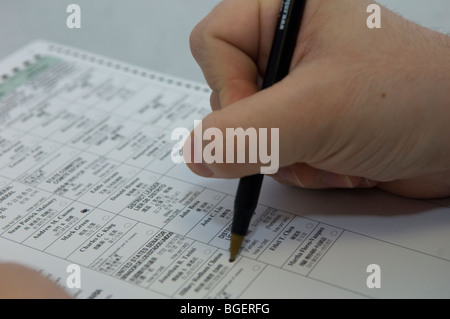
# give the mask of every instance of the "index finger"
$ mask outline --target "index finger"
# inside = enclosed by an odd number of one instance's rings
[[[211,13],[193,29],[190,39],[190,43],[192,54],[201,68],[207,81],[214,93],[218,95],[221,106],[226,106],[251,95],[258,91],[258,77],[260,73],[264,73],[265,66],[270,52],[271,43],[281,0],[224,0]]]

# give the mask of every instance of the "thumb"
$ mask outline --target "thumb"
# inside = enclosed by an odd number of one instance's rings
[[[222,178],[236,178],[260,173],[267,174],[275,174],[279,167],[286,166],[304,159],[299,150],[304,154],[308,154],[310,142],[306,133],[311,124],[305,125],[298,122],[300,118],[302,123],[311,122],[307,107],[297,104],[301,90],[293,90],[289,86],[287,81],[282,81],[273,86],[209,114],[194,129],[183,148],[184,159],[190,169],[199,176]]]

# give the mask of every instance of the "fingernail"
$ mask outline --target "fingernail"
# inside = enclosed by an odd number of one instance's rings
[[[213,177],[213,173],[207,166],[202,163],[191,163],[187,165],[194,173],[203,177]]]
[[[333,188],[352,188],[354,187],[352,182],[348,176],[340,175],[331,173],[327,173],[322,176],[322,177],[321,181],[323,185],[323,186]]]
[[[282,167],[284,168],[280,168],[276,174],[276,176],[282,180],[293,185],[295,185],[304,188],[304,186],[303,184],[298,177],[290,167]]]
[[[213,173],[204,163],[202,157],[202,152],[201,145],[196,145],[194,138],[191,136],[187,138],[183,147],[183,155],[184,159],[188,166],[190,170],[194,172],[194,173],[203,177],[212,177]],[[197,160],[200,159],[200,161]]]
[[[371,188],[375,186],[376,186],[377,183],[374,181],[372,181],[366,178],[362,178],[359,184],[358,183],[358,187],[365,188]]]

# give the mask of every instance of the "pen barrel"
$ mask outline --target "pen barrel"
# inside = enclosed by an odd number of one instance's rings
[[[272,47],[262,85],[262,89],[269,87],[283,79],[288,74],[296,45],[304,11],[306,6],[306,0],[283,0],[278,19],[278,23],[273,40]],[[239,182],[237,193],[235,200],[234,214],[231,231],[234,234],[242,236],[246,235],[253,215],[257,206],[263,178],[263,174],[258,174],[241,178]]]
[[[237,193],[234,204],[234,217],[232,225],[231,232],[234,234],[245,236],[247,232],[252,217],[255,211],[256,205],[257,207],[261,187],[263,180],[264,175],[259,174],[241,178],[239,182]]]
[[[306,5],[306,0],[283,0],[279,14],[277,28],[274,35],[272,45],[262,86],[262,90],[280,81],[289,73],[291,62],[296,45],[300,27]]]

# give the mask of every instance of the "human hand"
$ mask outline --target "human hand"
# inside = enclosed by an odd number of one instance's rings
[[[450,37],[414,24],[382,7],[382,29],[368,29],[366,7],[374,1],[360,0],[308,0],[289,75],[285,79],[265,90],[258,92],[258,76],[264,76],[281,0],[224,0],[193,30],[190,40],[192,52],[213,91],[211,98],[212,113],[202,120],[203,131],[213,126],[224,132],[226,128],[280,128],[279,154],[280,169],[274,178],[288,184],[308,188],[346,187],[377,187],[398,195],[421,198],[450,196],[450,62]],[[193,164],[187,164],[193,172],[206,177],[235,178],[259,173],[262,163],[228,164]]]
[[[0,263],[0,299],[54,299],[71,298],[65,291],[50,280],[44,277],[37,272],[21,265],[10,263]]]

